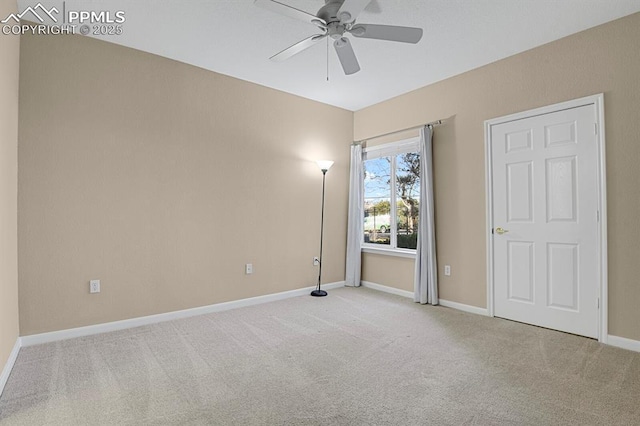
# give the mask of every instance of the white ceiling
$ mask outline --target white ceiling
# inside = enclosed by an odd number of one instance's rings
[[[251,0],[66,0],[65,10],[124,10],[126,15],[122,36],[102,36],[104,40],[152,53],[314,100],[354,111],[444,79],[640,10],[640,0],[374,0],[360,16],[357,22],[422,27],[425,35],[418,45],[406,44],[350,37],[362,70],[351,76],[344,75],[332,47],[329,53],[329,82],[326,78],[327,57],[326,43],[322,42],[284,62],[274,63],[267,58],[302,39],[319,32],[314,26],[256,7]],[[324,0],[278,0],[313,14],[324,4]],[[18,0],[20,11],[36,1]],[[43,1],[44,5],[62,7],[62,1]]]

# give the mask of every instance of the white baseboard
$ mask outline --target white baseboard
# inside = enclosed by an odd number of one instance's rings
[[[14,346],[4,367],[0,376],[0,396],[2,395],[4,388],[12,370],[17,358],[20,349],[22,345],[20,336],[18,337]]]
[[[630,339],[612,335],[608,335],[607,342],[609,345],[629,350],[637,352],[640,352],[640,341]]]
[[[455,309],[466,312],[484,316],[490,316],[487,309],[455,302],[450,301],[442,299],[439,299],[439,304],[442,306]]]
[[[245,307],[306,295],[316,286],[305,288],[233,301],[221,303],[189,309],[142,317],[70,329],[25,336],[21,336],[22,346],[24,347],[74,338],[121,330],[168,321]],[[327,290],[344,287],[344,281],[327,284],[323,284],[322,288]]]
[[[606,344],[617,347],[633,351],[640,352],[640,341],[630,339],[612,335],[608,335]],[[451,308],[470,313],[486,316],[490,316],[487,309],[441,299],[439,299],[439,303],[441,306]],[[414,294],[411,292],[395,288],[366,281],[361,281],[361,285],[364,287],[383,292],[406,297],[413,299]]]
[[[470,313],[486,316],[489,316],[487,309],[441,299],[439,299],[439,305],[446,307],[455,309]],[[378,284],[366,281],[361,281],[362,286],[375,290],[409,298],[413,299],[414,293],[412,292]]]
[[[415,293],[408,291],[399,289],[392,287],[382,285],[366,281],[361,281],[361,285],[364,287],[383,292],[405,297],[413,299]]]

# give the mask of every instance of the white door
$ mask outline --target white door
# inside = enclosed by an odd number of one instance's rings
[[[493,211],[494,311],[496,316],[594,338],[598,338],[599,282],[598,222],[598,150],[595,105],[587,105],[494,125],[491,129]]]

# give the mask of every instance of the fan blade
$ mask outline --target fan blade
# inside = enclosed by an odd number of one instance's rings
[[[309,48],[315,44],[319,41],[325,38],[327,35],[318,34],[305,39],[287,48],[273,56],[270,59],[274,61],[283,61],[299,53],[304,50]]]
[[[375,39],[409,43],[417,43],[421,40],[423,33],[422,28],[406,27],[384,25],[362,24],[356,24],[348,31],[355,37]]]
[[[343,24],[348,23],[355,21],[360,14],[367,6],[372,0],[344,0],[344,2],[338,11],[337,16]]]
[[[318,17],[275,0],[255,0],[254,4],[258,6],[266,9],[289,17],[307,22],[317,26],[323,29],[326,29],[327,23],[322,19]]]
[[[378,14],[382,13],[382,9],[380,5],[378,0],[371,0],[370,4],[365,8],[366,11],[373,14]]]
[[[349,39],[342,37],[334,42],[334,46],[344,71],[346,75],[350,75],[360,71],[360,67],[357,59]]]

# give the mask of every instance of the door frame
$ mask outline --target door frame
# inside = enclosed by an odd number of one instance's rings
[[[597,302],[599,306],[598,335],[598,342],[607,343],[608,337],[608,274],[607,251],[607,214],[606,191],[606,169],[604,113],[604,94],[598,94],[513,114],[484,121],[485,133],[485,169],[487,233],[486,237],[487,259],[487,308],[489,316],[494,317],[494,265],[493,252],[494,248],[492,231],[494,227],[493,216],[493,192],[492,133],[493,126],[509,122],[594,104],[596,110],[595,127],[598,158],[598,168],[597,172],[598,188],[597,198],[598,202],[599,220],[597,233],[598,242],[597,246],[599,263],[598,280],[599,298]]]

